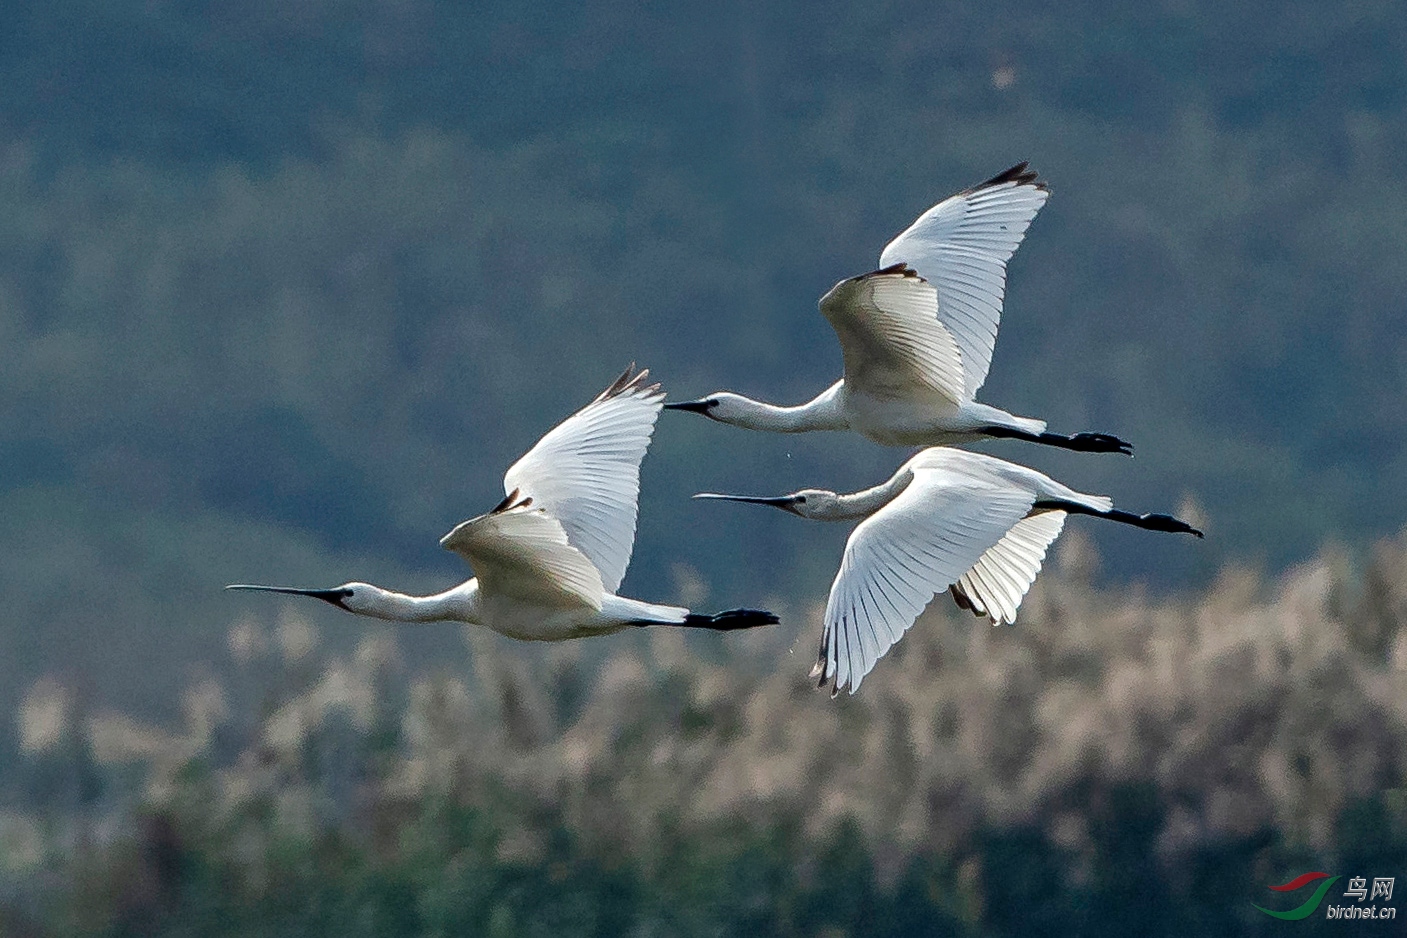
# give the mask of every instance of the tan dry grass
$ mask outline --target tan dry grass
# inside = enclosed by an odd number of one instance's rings
[[[1088,842],[1088,793],[1124,782],[1150,782],[1171,807],[1159,843],[1170,854],[1216,839],[1270,827],[1313,848],[1327,847],[1340,810],[1357,797],[1403,785],[1407,774],[1407,540],[1380,545],[1360,572],[1333,550],[1271,583],[1245,570],[1228,570],[1202,596],[1162,599],[1090,588],[1082,577],[1095,565],[1087,545],[1074,538],[1061,563],[1035,586],[1016,627],[994,629],[939,600],[854,695],[831,701],[806,681],[817,608],[776,629],[726,636],[718,664],[690,651],[693,640],[665,630],[618,643],[596,669],[584,666],[582,646],[522,646],[468,630],[471,673],[410,677],[403,705],[390,693],[402,668],[393,642],[369,637],[352,656],[318,659],[316,632],[288,614],[276,626],[287,691],[275,698],[241,753],[217,767],[211,815],[228,815],[259,798],[270,800],[288,830],[311,831],[337,785],[304,762],[339,717],[359,736],[389,725],[400,738],[371,791],[357,789],[357,800],[386,809],[437,794],[472,803],[491,790],[505,790],[559,816],[590,843],[648,857],[663,829],[797,817],[809,834],[824,835],[845,817],[854,820],[879,856],[958,850],[981,824],[1044,823],[1055,841],[1076,849]],[[151,800],[176,797],[171,773],[207,747],[232,714],[222,684],[208,678],[188,691],[182,730],[165,732],[106,712],[87,718],[86,731],[98,762],[149,761]],[[65,690],[51,681],[33,688],[19,717],[27,751],[52,749],[68,728]],[[231,644],[235,671],[266,659],[251,652],[265,627],[245,621]],[[536,848],[531,831],[504,848],[526,856]]]

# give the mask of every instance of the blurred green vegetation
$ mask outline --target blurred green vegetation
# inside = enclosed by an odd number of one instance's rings
[[[80,689],[47,680],[30,687],[18,714],[19,746],[8,775],[24,806],[0,811],[0,920],[12,935],[954,935],[1274,935],[1284,926],[1252,905],[1277,905],[1267,887],[1310,869],[1370,877],[1400,875],[1407,840],[1407,538],[1379,545],[1365,571],[1331,551],[1276,582],[1231,571],[1203,594],[1173,601],[1132,598],[1090,587],[1091,549],[1075,532],[1027,601],[1021,626],[996,630],[942,602],[933,607],[855,695],[830,700],[803,677],[809,645],[789,656],[783,628],[697,639],[669,629],[543,650],[472,632],[461,654],[426,672],[407,665],[393,629],[368,634],[351,653],[335,652],[291,602],[273,623],[249,618],[226,635],[226,651],[180,694],[180,718],[160,725],[85,701]],[[712,662],[699,645],[725,646],[728,660]],[[1301,926],[1308,935],[1338,925],[1315,919]]]

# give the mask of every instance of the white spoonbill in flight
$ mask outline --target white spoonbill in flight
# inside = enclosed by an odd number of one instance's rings
[[[665,404],[666,408],[698,412],[723,423],[767,431],[853,430],[883,445],[943,445],[990,437],[1015,438],[1079,451],[1132,453],[1131,445],[1105,433],[1054,434],[1042,420],[1018,416],[974,400],[988,373],[1004,299],[1007,264],[1049,192],[1023,162],[980,185],[957,194],[932,207],[882,250],[879,271],[841,281],[819,300],[820,310],[837,333],[843,355],[844,377],[808,403],[792,407],[774,406],[723,390],[697,400]]]
[[[440,543],[465,558],[478,576],[444,592],[429,596],[408,596],[356,581],[325,590],[238,584],[226,588],[312,596],[359,615],[406,622],[455,621],[481,625],[515,639],[551,641],[611,633],[633,626],[685,626],[727,631],[778,623],[770,612],[740,609],[707,616],[674,606],[652,604],[615,595],[629,563],[636,528],[639,470],[664,398],[658,385],[645,385],[648,370],[635,373],[633,365],[595,400],[549,432],[508,470],[504,480],[505,498],[493,511],[457,525]]]
[[[809,489],[776,498],[702,493],[694,497],[773,505],[803,517],[824,520],[866,519],[851,534],[828,598],[819,657],[811,676],[832,682],[833,695],[848,685],[852,694],[885,651],[895,644],[939,591],[949,589],[959,605],[998,624],[1015,622],[1018,607],[1036,577],[1046,553],[1070,513],[1093,515],[1151,530],[1203,535],[1188,523],[1163,513],[1138,515],[1112,508],[1111,498],[1076,492],[1039,472],[983,454],[942,447],[922,449],[883,484],[850,495]]]

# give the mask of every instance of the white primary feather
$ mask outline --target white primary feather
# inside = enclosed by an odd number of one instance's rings
[[[1033,508],[1035,492],[967,474],[917,466],[912,481],[897,497],[858,526],[850,537],[827,603],[820,664],[822,680],[832,680],[835,692],[848,686],[852,694],[880,657],[899,639],[936,594],[952,585]]]
[[[899,400],[936,395],[955,405],[964,400],[964,372],[958,345],[938,319],[938,295],[934,288],[911,269],[898,265],[840,282],[820,300],[820,310],[834,328],[842,348],[846,388],[878,399]]]
[[[881,268],[905,263],[935,287],[938,298],[937,316],[958,344],[964,372],[964,400],[971,400],[984,382],[991,361],[1004,300],[1007,262],[1021,243],[1030,224],[1050,194],[1024,162],[982,184],[952,196],[928,210],[885,247],[880,257]]]
[[[461,523],[441,540],[441,545],[465,558],[478,578],[483,596],[499,596],[548,607],[584,606],[600,611],[604,592],[600,571],[581,551],[570,545],[562,524],[546,512],[526,500]]]
[[[979,615],[986,615],[996,624],[1014,624],[1020,604],[1038,574],[1049,547],[1062,531],[1067,515],[1064,511],[1053,510],[1040,512],[1022,519],[995,545],[986,551],[974,566],[951,587],[954,598],[960,605]]]
[[[550,431],[506,472],[504,479],[505,494],[516,490],[559,521],[568,541],[596,565],[604,591],[614,593],[622,581],[630,561],[636,528],[640,468],[665,396],[658,385],[645,385],[648,369],[635,374],[632,367],[593,401]]]

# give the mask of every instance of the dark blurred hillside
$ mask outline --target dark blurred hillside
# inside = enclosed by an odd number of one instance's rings
[[[588,399],[631,359],[649,366],[677,398],[722,387],[797,402],[837,377],[840,357],[814,302],[836,279],[872,267],[884,242],[939,197],[1029,158],[1055,191],[1013,263],[1009,302],[986,399],[1068,430],[1107,429],[1136,442],[1135,461],[992,447],[1136,509],[1199,511],[1211,537],[1197,546],[1089,525],[1111,584],[1204,585],[1228,558],[1277,568],[1310,555],[1327,537],[1361,545],[1407,519],[1404,296],[1407,199],[1391,177],[1407,131],[1407,15],[1398,4],[1066,4],[1043,13],[1012,4],[725,4],[698,11],[645,6],[307,2],[296,4],[16,4],[0,39],[0,377],[0,588],[10,600],[0,635],[0,697],[51,670],[151,706],[167,706],[174,680],[246,606],[215,589],[237,579],[328,585],[355,577],[416,589],[463,575],[433,539],[496,500],[500,472],[551,424]],[[845,531],[686,501],[698,489],[774,492],[806,485],[857,487],[884,477],[906,454],[834,437],[770,438],[667,414],[645,466],[640,538],[627,592],[667,601],[706,581],[705,605],[824,597]],[[176,665],[136,687],[155,655]]]

